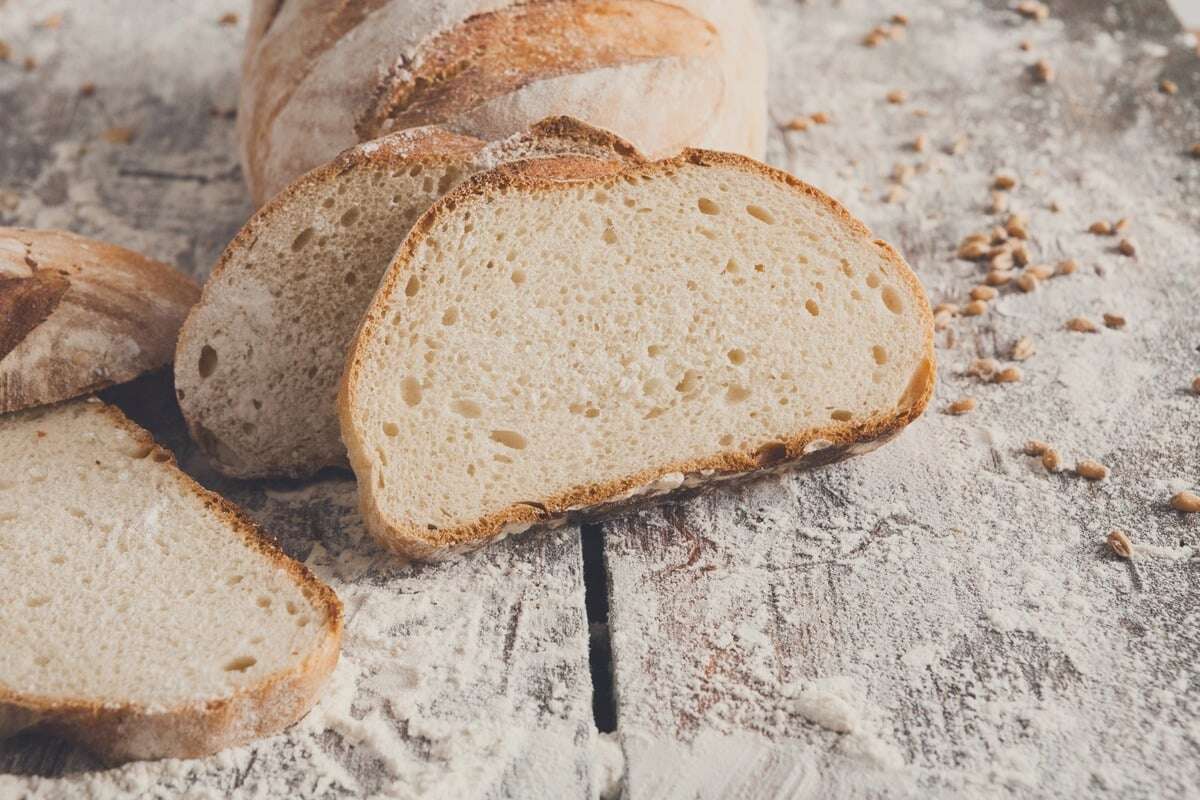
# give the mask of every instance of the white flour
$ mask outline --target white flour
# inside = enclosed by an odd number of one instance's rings
[[[283,735],[201,760],[140,763],[53,779],[0,776],[0,797],[549,796],[565,777],[607,798],[625,781],[635,797],[800,797],[1185,796],[1200,791],[1200,599],[1197,595],[1197,523],[1165,508],[1171,493],[1200,484],[1199,405],[1186,388],[1199,369],[1200,166],[1180,154],[1200,136],[1184,38],[1147,43],[1053,18],[1039,25],[975,0],[909,0],[907,37],[868,51],[857,42],[892,13],[871,2],[766,2],[772,57],[772,108],[778,123],[821,110],[832,123],[772,137],[771,160],[835,195],[910,259],[935,302],[963,303],[984,271],[952,256],[960,239],[1004,220],[985,211],[992,174],[1004,169],[1019,177],[1009,205],[1028,215],[1035,264],[1078,258],[1081,270],[1029,294],[1006,290],[982,319],[956,319],[939,336],[939,389],[929,413],[896,442],[856,462],[630,517],[641,527],[612,526],[609,543],[620,735],[601,738],[592,727],[580,582],[573,530],[516,540],[451,565],[408,568],[374,547],[362,530],[347,479],[237,490],[257,518],[334,587],[346,606],[345,655],[321,704]],[[240,29],[217,26],[215,17],[247,5],[149,4],[133,21],[119,3],[70,4],[60,31],[30,30],[50,10],[13,0],[0,4],[0,30],[18,59],[34,54],[45,93],[30,118],[53,119],[52,103],[78,109],[74,126],[45,133],[53,141],[33,177],[25,176],[18,133],[0,127],[0,189],[20,196],[4,222],[71,227],[204,272],[250,210],[233,167],[232,121],[208,117],[208,106],[233,107]],[[1052,442],[1068,466],[1092,457],[1112,468],[1110,479],[1094,485],[1066,472],[1052,476],[1020,449],[1030,437]],[[1037,343],[1019,384],[987,384],[965,374],[975,357],[1002,360],[1022,335]],[[1085,233],[1091,221],[1131,217],[1136,259],[1114,253],[1116,240]],[[1128,327],[1083,335],[1062,329],[1067,318],[1122,312]],[[915,168],[902,202],[884,203],[897,162]],[[1136,558],[1122,561],[1103,542],[1112,527],[1130,534]],[[1059,80],[1033,88],[1025,70],[1038,57],[1052,61]],[[140,130],[133,146],[101,143],[99,133],[120,124]],[[948,401],[973,395],[980,407],[959,418],[940,413]],[[1168,67],[1184,88],[1173,98],[1156,92],[1158,76]],[[693,544],[682,531],[703,533],[697,564],[680,570]],[[85,80],[99,85],[91,105],[72,98]],[[23,82],[12,70],[0,73],[0,94]],[[177,176],[168,180],[120,174],[148,168]],[[900,87],[911,99],[895,107],[882,98]],[[957,156],[944,149],[961,136],[971,144]],[[85,756],[71,755],[67,766],[94,770]],[[908,146],[921,133],[929,139],[922,154]]]

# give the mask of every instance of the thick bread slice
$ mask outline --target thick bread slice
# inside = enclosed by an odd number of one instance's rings
[[[437,124],[456,132],[492,141],[516,133],[545,116],[566,113],[620,133],[648,152],[669,156],[685,145],[715,147],[760,156],[765,146],[766,60],[754,0],[585,0],[349,0],[335,4],[319,0],[256,0],[246,43],[238,116],[238,133],[244,173],[254,199],[261,204],[291,180],[351,145],[410,127]]]
[[[91,399],[0,417],[0,597],[0,736],[35,726],[74,740],[110,760],[200,756],[285,728],[309,710],[337,660],[342,624],[340,603],[330,589],[264,539],[240,512],[178,471],[170,454],[115,409]]]
[[[468,176],[508,160],[571,152],[596,158],[641,160],[632,147],[613,135],[567,118],[546,119],[525,134],[491,145],[434,128],[411,129],[352,149],[292,184],[252,218],[226,249],[180,335],[175,369],[178,399],[193,435],[221,472],[240,477],[310,474],[325,466],[347,464],[336,417],[336,392],[349,343],[389,263],[414,221],[437,199]]]
[[[691,149],[671,160],[631,165],[561,158],[513,165],[475,177],[432,208],[415,227],[391,266],[354,342],[339,399],[342,431],[358,481],[362,510],[369,529],[390,548],[414,558],[469,548],[574,512],[592,512],[633,499],[776,467],[822,464],[876,447],[922,413],[931,393],[935,374],[931,314],[920,283],[900,256],[829,197],[790,176],[740,156]]]
[[[57,230],[0,228],[0,413],[72,398],[112,384],[124,382],[170,363],[179,326],[200,292],[193,281],[170,267],[120,247]]]

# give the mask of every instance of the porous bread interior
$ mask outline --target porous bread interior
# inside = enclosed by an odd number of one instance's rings
[[[371,505],[394,528],[421,531],[465,526],[519,503],[537,504],[558,493],[762,445],[785,437],[896,414],[919,366],[928,369],[928,308],[908,268],[824,199],[755,170],[679,163],[576,187],[534,190],[484,188],[434,217],[407,257],[402,252],[371,312],[343,398],[351,398],[342,423],[353,427],[355,470]]]
[[[206,288],[203,301],[194,309],[177,357],[176,381],[180,402],[201,444],[226,472],[237,475],[302,474],[346,461],[334,410],[337,388],[349,342],[395,251],[419,215],[468,174],[466,163],[416,163],[406,164],[361,164],[328,181],[298,183],[254,241],[234,250]]]
[[[179,475],[165,453],[119,424],[99,403],[77,402],[0,417],[0,579],[0,631],[0,693],[101,704],[134,704],[156,711],[227,696],[299,664],[327,633],[326,610],[308,597],[292,575],[262,551],[253,547]]]
[[[508,161],[568,152],[610,159],[627,146],[607,134],[571,120],[550,118],[525,133],[480,147],[474,154],[440,158],[367,157],[368,143],[348,168],[327,176],[301,178],[275,200],[276,206],[266,211],[251,240],[235,239],[190,316],[181,339],[175,365],[178,399],[198,441],[221,470],[234,476],[305,475],[346,461],[335,408],[337,388],[352,337],[389,263],[416,219],[438,199],[470,175]]]

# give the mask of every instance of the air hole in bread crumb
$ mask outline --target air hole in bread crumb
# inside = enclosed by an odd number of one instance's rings
[[[314,235],[314,229],[310,227],[301,231],[295,238],[292,243],[291,248],[294,251],[298,251],[304,248],[310,242]]]
[[[879,276],[874,273],[872,273],[866,276],[866,283],[868,287],[874,289],[879,287],[881,280]]]
[[[228,585],[232,586],[236,585],[240,583],[244,580],[244,576],[240,575],[232,575],[227,581]]]
[[[466,473],[467,471],[468,476],[474,477],[476,473],[476,468],[475,464],[468,464],[466,468]]]
[[[498,454],[493,454],[493,460],[500,463],[508,464],[512,464],[513,460],[509,457],[505,455],[497,453]]]
[[[231,660],[224,665],[224,670],[232,672],[244,672],[255,665],[257,662],[256,658],[249,656],[241,656]]]
[[[656,357],[662,354],[666,349],[661,345],[649,345],[647,348],[647,352],[648,356],[652,357]]]
[[[355,224],[361,216],[361,210],[356,206],[352,206],[344,212],[340,219],[340,224],[347,227]]]
[[[328,197],[322,202],[322,206],[327,209],[334,207],[335,202],[334,198]]]
[[[256,427],[254,423],[248,421],[242,423],[241,428],[243,433],[248,436],[253,435],[256,429]]]
[[[44,667],[48,666],[50,662],[50,658],[47,656],[39,656],[34,659],[35,665],[39,667]]]
[[[449,307],[444,313],[441,320],[443,325],[448,326],[454,325],[459,320],[459,313],[456,307]]]
[[[456,413],[467,418],[480,418],[482,415],[482,407],[477,403],[470,400],[456,400],[451,405],[451,409]]]
[[[600,414],[600,410],[594,407],[590,407],[585,410],[584,414],[585,418],[593,419],[598,417]]]
[[[657,406],[655,406],[648,411],[642,418],[647,420],[656,418],[665,413],[667,409]]]
[[[768,442],[758,448],[755,452],[755,461],[761,467],[768,466],[783,461],[787,456],[787,449],[785,444],[781,442]]]
[[[850,411],[838,409],[840,410],[834,410],[830,415],[833,420],[844,422],[852,419],[852,414]]]
[[[864,299],[862,294],[856,289],[852,289],[850,294],[852,298],[856,301],[861,301]]]
[[[415,296],[419,291],[421,287],[420,279],[415,275],[410,277],[405,287],[405,295],[410,298]]]
[[[512,282],[516,285],[521,285],[525,283],[527,278],[526,273],[521,270],[514,270],[511,275]]]
[[[727,434],[720,437],[719,441],[719,445],[724,446],[730,446],[733,442],[733,435]]]
[[[56,565],[64,565],[66,560],[64,556],[60,555],[56,555],[50,558],[50,563]]]
[[[898,314],[903,313],[904,308],[903,301],[899,292],[894,288],[890,286],[885,286],[881,292],[881,297],[885,306],[893,313]]]
[[[298,608],[293,601],[287,601],[285,608],[289,615],[294,615],[298,612]]]
[[[439,194],[446,194],[458,179],[460,174],[459,170],[452,168],[447,170],[440,179],[438,183],[438,190]]]
[[[735,365],[742,365],[746,360],[746,355],[745,351],[739,348],[734,348],[728,351],[727,356],[730,362]]]
[[[651,378],[644,382],[643,387],[643,393],[647,396],[654,396],[663,390],[663,382],[657,378]]]
[[[526,447],[526,440],[521,434],[515,431],[507,430],[492,430],[489,437],[496,442],[512,449],[521,450]]]
[[[269,608],[272,601],[270,597],[265,595],[260,595],[257,599],[257,605],[261,608]]]
[[[432,192],[434,188],[434,182],[432,177],[426,176],[422,183],[422,191],[427,194]]]
[[[256,399],[252,399],[252,403],[253,407],[257,410],[261,410],[262,406],[261,400]]]
[[[701,375],[697,370],[686,370],[680,381],[675,385],[675,390],[682,394],[689,394],[697,389]]]
[[[773,225],[775,221],[774,217],[765,209],[756,205],[747,205],[746,210],[749,215],[762,222]]]
[[[397,424],[391,421],[387,421],[382,424],[382,429],[384,434],[389,437],[396,437],[399,433],[399,428]]]
[[[840,259],[840,268],[844,275],[851,278],[855,275],[854,271],[847,259]]]
[[[617,236],[615,230],[611,227],[606,228],[602,236],[603,241],[608,244],[617,244]]]
[[[422,399],[422,389],[420,383],[416,378],[410,376],[403,379],[401,383],[401,392],[403,400],[408,406],[413,407],[419,404]]]
[[[352,272],[347,272],[343,278],[344,283],[348,286],[353,286],[357,281],[357,277],[356,273]]]
[[[725,267],[724,272],[730,274],[735,274],[739,272],[739,266],[735,259],[730,258],[727,262]]]
[[[765,272],[765,265],[760,263],[756,263],[754,267],[754,271],[761,274]]]
[[[720,209],[717,203],[707,198],[702,197],[698,201],[698,207],[701,212],[706,215],[717,215],[720,213]]]
[[[749,398],[752,390],[736,384],[728,386],[725,397],[726,402],[731,405],[740,403]]]
[[[208,345],[204,345],[201,349],[198,366],[199,374],[201,378],[207,378],[215,371],[218,361],[218,355],[214,348]]]
[[[32,597],[27,600],[27,606],[31,608],[35,608],[43,606],[50,602],[50,597],[46,596],[40,596],[36,597]]]
[[[877,365],[885,365],[888,361],[888,355],[886,349],[882,346],[876,345],[872,347],[872,353],[874,360]]]
[[[805,303],[806,310],[814,317],[819,316],[820,312],[820,309],[817,303],[812,299],[808,299]]]

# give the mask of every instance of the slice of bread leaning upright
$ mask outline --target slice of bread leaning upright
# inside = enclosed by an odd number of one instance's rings
[[[95,400],[78,400],[0,416],[0,711],[0,738],[32,727],[69,738],[109,760],[197,757],[284,729],[310,709],[337,661],[342,627],[341,606],[333,591],[259,535],[257,529],[235,508],[197,485],[176,467],[172,456],[114,408]]]
[[[178,399],[193,436],[219,470],[234,477],[306,476],[326,466],[347,464],[336,415],[336,392],[348,347],[383,274],[414,222],[441,196],[473,174],[510,160],[573,153],[595,159],[642,160],[629,144],[609,133],[563,117],[544,120],[523,134],[492,144],[432,127],[409,130],[357,146],[292,183],[253,217],[226,248],[180,334],[174,369]]]
[[[832,198],[784,173],[741,156],[690,149],[676,158],[650,163],[597,162],[564,157],[504,166],[466,181],[421,218],[392,263],[350,351],[339,399],[341,424],[369,529],[387,546],[410,557],[438,557],[578,512],[593,513],[682,487],[735,479],[759,470],[823,464],[874,448],[924,412],[935,376],[931,314],[920,283],[903,259]]]

